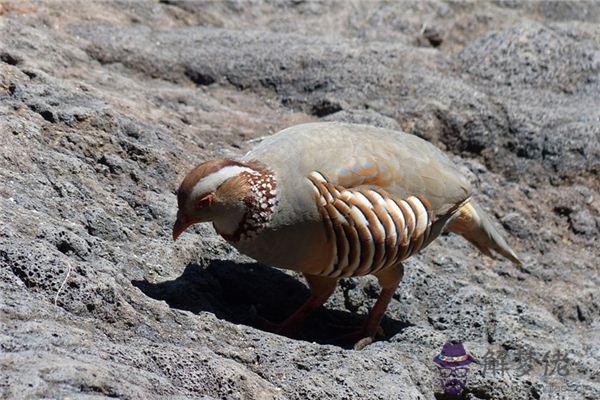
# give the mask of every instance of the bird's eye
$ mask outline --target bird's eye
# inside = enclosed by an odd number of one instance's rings
[[[209,207],[212,203],[213,199],[213,194],[209,194],[204,196],[197,202],[198,209],[199,208],[205,208]]]

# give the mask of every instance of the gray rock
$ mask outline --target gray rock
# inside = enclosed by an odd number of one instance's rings
[[[598,235],[600,227],[596,218],[587,210],[582,210],[575,213],[570,217],[570,222],[571,228],[576,234],[580,234],[590,238],[599,236]]]
[[[531,232],[529,228],[527,220],[521,215],[515,212],[513,212],[504,216],[501,220],[502,224],[507,231],[516,236],[520,238],[531,238]]]

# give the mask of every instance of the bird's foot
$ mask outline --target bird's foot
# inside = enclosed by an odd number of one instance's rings
[[[385,336],[385,333],[380,325],[375,332],[371,333],[367,332],[364,328],[362,328],[353,332],[335,338],[330,342],[342,345],[353,344],[353,350],[361,350],[375,341],[376,337],[381,336]]]
[[[374,338],[372,337],[364,337],[355,343],[353,347],[354,350],[359,351],[363,349],[367,346],[374,342]]]

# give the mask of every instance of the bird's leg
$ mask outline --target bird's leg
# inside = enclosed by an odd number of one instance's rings
[[[294,334],[299,330],[306,319],[323,304],[324,304],[334,291],[337,284],[337,279],[304,274],[311,291],[311,296],[307,301],[281,324],[271,324],[269,330],[275,333],[286,336],[290,336]]]
[[[395,266],[380,272],[376,276],[382,289],[375,304],[369,313],[367,318],[360,330],[340,338],[335,341],[355,341],[354,350],[360,350],[372,343],[380,329],[380,324],[391,300],[403,276],[403,266],[399,264]]]
[[[393,288],[382,288],[380,293],[374,306],[369,313],[367,319],[364,324],[357,337],[359,340],[355,343],[354,348],[355,350],[359,350],[372,343],[380,327],[381,322],[397,286]]]

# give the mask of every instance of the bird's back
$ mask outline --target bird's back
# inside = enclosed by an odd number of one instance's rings
[[[313,200],[308,177],[313,171],[317,171],[333,183],[348,188],[374,187],[384,189],[391,195],[402,199],[411,196],[422,196],[428,199],[433,215],[442,215],[472,195],[470,185],[454,164],[436,147],[419,137],[401,132],[362,125],[339,123],[310,123],[291,127],[267,138],[245,156],[243,160],[258,160],[273,169],[279,180],[284,203],[288,201],[296,207],[304,207]]]

